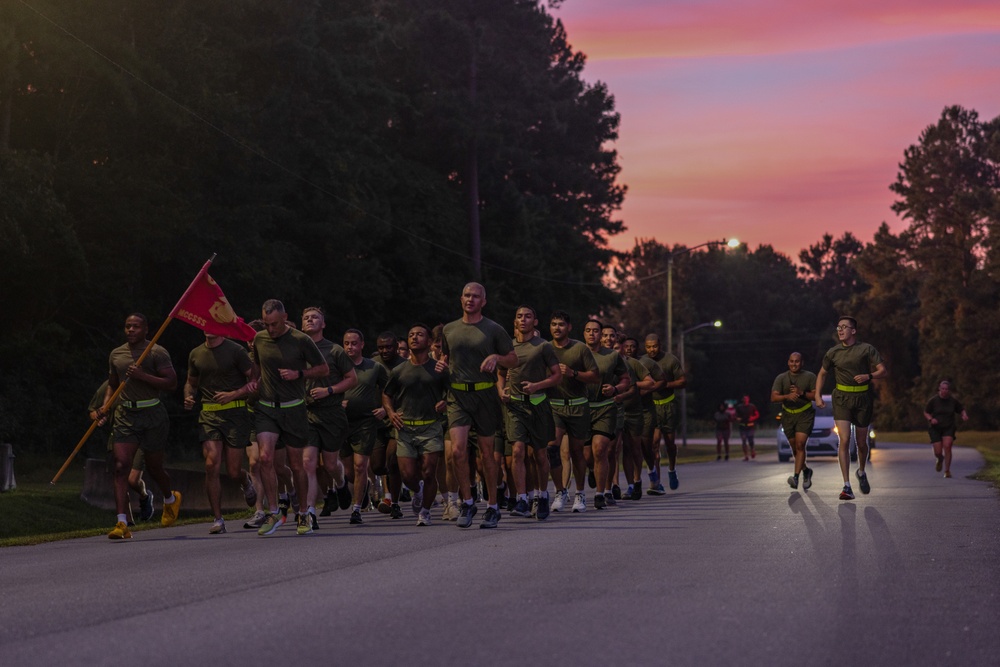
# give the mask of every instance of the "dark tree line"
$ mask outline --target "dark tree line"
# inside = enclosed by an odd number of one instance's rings
[[[359,324],[369,337],[386,328],[401,332],[415,319],[434,323],[455,317],[460,286],[480,274],[489,291],[488,315],[506,324],[516,305],[527,301],[544,314],[559,306],[581,318],[599,312],[639,334],[664,330],[664,282],[635,278],[664,270],[667,253],[681,248],[648,241],[621,257],[613,290],[604,279],[616,258],[607,241],[625,228],[615,217],[625,194],[614,147],[620,120],[606,86],[583,81],[584,56],[571,48],[562,26],[539,0],[360,0],[353,2],[234,0],[227,3],[41,0],[0,4],[0,297],[8,324],[0,330],[0,438],[43,452],[65,452],[83,430],[85,403],[105,372],[109,348],[121,343],[124,315],[142,311],[157,325],[208,255],[219,253],[212,270],[239,314],[250,320],[265,298],[281,297],[293,313],[310,304],[325,307],[332,336]],[[692,416],[708,413],[718,400],[749,392],[760,405],[791,348],[802,351],[812,369],[830,343],[835,313],[848,309],[866,323],[862,335],[882,349],[894,374],[880,387],[880,426],[918,426],[919,406],[939,377],[952,377],[980,427],[995,427],[995,386],[997,313],[999,121],[981,122],[974,112],[952,107],[906,152],[894,190],[908,229],[895,236],[884,226],[871,242],[827,236],[792,261],[768,246],[678,254],[675,261],[674,331],[718,317],[725,328],[699,330],[688,338]],[[175,323],[162,339],[182,374],[187,352],[201,340],[197,330]]]

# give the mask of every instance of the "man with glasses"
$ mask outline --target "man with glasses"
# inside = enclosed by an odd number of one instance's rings
[[[868,455],[867,433],[873,417],[873,397],[870,390],[872,380],[887,377],[887,371],[879,352],[870,344],[857,341],[857,322],[853,317],[841,316],[836,329],[839,343],[826,352],[816,380],[816,408],[825,408],[822,392],[827,375],[833,373],[835,381],[835,388],[832,394],[834,420],[839,434],[839,445],[838,456],[844,483],[840,496],[840,500],[853,500],[854,496],[850,482],[850,450],[851,426],[854,425],[858,452],[858,468],[856,473],[862,493],[867,494],[872,490],[865,471]]]

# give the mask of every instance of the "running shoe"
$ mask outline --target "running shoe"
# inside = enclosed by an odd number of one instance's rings
[[[264,524],[267,514],[261,510],[257,510],[252,517],[249,518],[245,523],[243,527],[246,529],[257,529]]]
[[[383,497],[378,506],[378,512],[385,514],[391,514],[391,508],[393,504],[391,500],[387,498]]]
[[[530,516],[530,509],[526,500],[524,499],[517,499],[514,508],[510,513],[512,516],[525,517]]]
[[[547,519],[550,513],[549,506],[549,498],[545,497],[539,497],[537,500],[537,510],[534,517],[539,521]]]
[[[575,499],[572,508],[572,513],[581,513],[586,512],[587,507],[586,506],[585,497],[583,493],[578,492],[575,497]]]
[[[430,511],[427,509],[421,509],[419,514],[416,526],[428,526],[432,525],[432,519],[431,521]]]
[[[251,479],[248,476],[246,485],[242,489],[244,493],[245,501],[248,507],[253,508],[256,504],[258,495]]]
[[[458,507],[456,503],[450,500],[449,499],[446,503],[441,517],[443,521],[453,521],[458,519]]]
[[[614,484],[611,491],[613,499],[618,500],[622,499],[623,496],[621,488],[616,484]]]
[[[595,495],[593,504],[595,509],[600,510],[606,509],[606,503],[604,494],[603,493],[596,493]],[[577,507],[574,503],[574,511],[577,511]],[[585,511],[585,509],[581,511]]]
[[[212,525],[209,531],[209,534],[223,534],[227,533],[224,519],[217,519]]]
[[[321,516],[330,516],[332,512],[338,510],[338,495],[331,489],[327,491],[324,499],[324,503],[320,513]]]
[[[670,470],[672,471],[668,471],[668,485],[671,490],[675,490],[679,487],[679,482],[677,474],[675,470]]]
[[[407,502],[411,500],[411,493],[409,489],[404,486],[401,491],[399,502]]]
[[[392,503],[390,507],[390,519],[399,519],[403,517],[403,514],[399,504],[397,503]]]
[[[612,493],[605,493],[604,496],[606,504],[610,507],[613,506],[617,506],[617,502]]]
[[[943,455],[936,455],[936,459],[935,470],[937,472],[941,472],[943,467],[944,457]]]
[[[792,489],[798,489],[798,479],[795,475],[787,477],[787,482]]]
[[[278,508],[283,517],[286,521],[288,512],[290,506],[287,494],[283,496],[279,495],[279,499]]]
[[[854,500],[855,497],[850,486],[845,485],[842,490],[839,497],[840,500]]]
[[[507,500],[505,509],[510,513],[513,514],[517,505],[518,501],[516,495],[514,496],[510,496]],[[500,503],[499,507],[504,507],[504,505]]]
[[[274,514],[268,513],[265,518],[265,520],[258,530],[258,536],[268,536],[272,535],[277,531],[279,527],[285,523],[285,516],[280,513]]]
[[[132,534],[125,522],[118,521],[113,529],[108,534],[109,539],[117,540],[132,539]]]
[[[351,507],[353,501],[352,494],[345,479],[344,484],[336,490],[336,496],[340,511],[341,510],[346,510]]]
[[[871,489],[866,473],[865,473],[859,469],[856,472],[856,477],[858,478],[859,482],[860,489],[863,494],[867,494],[870,493]]]
[[[319,530],[319,526],[317,518],[315,514],[311,510],[307,514],[311,521],[311,526],[312,530]]]
[[[536,518],[538,509],[539,501],[539,497],[532,498],[530,509],[530,518]]]
[[[949,471],[945,471],[944,476],[944,478],[952,478],[952,474],[950,470]]]
[[[352,525],[359,525],[364,524],[359,510],[354,510],[351,514],[349,522]]]
[[[560,491],[556,490],[554,498],[551,503],[550,510],[558,513],[564,509],[567,498],[566,490]]]
[[[155,512],[154,503],[154,497],[151,491],[147,490],[146,494],[140,498],[140,514],[139,519],[142,521],[149,521],[153,516]]]
[[[297,535],[305,535],[313,532],[312,523],[308,512],[297,515],[297,527],[296,531]]]
[[[468,528],[471,524],[475,515],[478,511],[477,507],[474,503],[470,504],[460,501],[459,515],[457,522],[458,527],[463,528]]]
[[[169,504],[164,503],[161,518],[161,526],[167,527],[173,524],[177,519],[182,501],[182,494],[178,491],[172,491],[175,499],[174,502]]]
[[[480,529],[489,529],[496,528],[501,517],[500,512],[492,507],[487,507],[483,520],[480,525]]]
[[[420,514],[422,508],[423,498],[423,494],[422,489],[412,495],[411,508],[415,516]]]
[[[803,470],[804,477],[803,482],[803,489],[807,490],[812,487],[812,482],[813,470],[808,467],[804,467]]]
[[[637,500],[641,499],[642,495],[642,490],[641,483],[635,483],[632,489],[631,500]]]
[[[658,483],[651,486],[647,493],[649,495],[653,495],[660,496],[665,495],[665,490],[662,484]]]
[[[750,457],[751,459],[755,459],[756,455],[755,449],[753,448],[751,448],[750,453]]]
[[[588,470],[588,484],[589,488],[594,489],[596,488],[596,479],[595,474],[593,468]]]

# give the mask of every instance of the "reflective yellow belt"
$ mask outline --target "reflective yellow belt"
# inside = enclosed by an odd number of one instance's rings
[[[544,393],[538,393],[527,396],[520,394],[511,394],[510,399],[523,402],[523,401],[528,400],[533,405],[538,405],[542,403],[547,399],[547,395]]]
[[[278,407],[283,408],[287,408],[296,407],[305,403],[304,399],[299,399],[291,401],[283,402],[279,404],[261,399],[258,401],[260,405],[270,408],[274,408]]]
[[[675,399],[676,394],[672,394],[670,397],[663,399],[654,399],[653,403],[656,405],[663,405],[667,404],[671,402]]]
[[[869,390],[869,385],[843,385],[838,383],[836,385],[836,389],[844,392],[853,393],[858,393],[865,392]]]
[[[246,407],[246,400],[235,400],[224,404],[214,403],[202,403],[202,411],[216,411],[225,410],[233,408]]]
[[[813,408],[813,404],[811,402],[806,405],[799,408],[789,408],[783,405],[782,407],[785,413],[790,414],[798,414]]]
[[[404,425],[413,427],[420,426],[424,426],[436,423],[438,421],[434,419],[430,420],[403,420]]]
[[[450,386],[454,389],[461,391],[481,391],[495,386],[494,382],[463,383],[457,383],[453,382]]]
[[[598,408],[603,407],[614,404],[614,400],[612,399],[602,401],[598,402],[590,402],[589,405],[592,408]]]
[[[158,405],[161,401],[158,399],[147,399],[149,400],[131,401],[124,400],[120,402],[124,407],[132,409],[140,409],[152,407]]]
[[[588,404],[588,399],[585,397],[579,397],[567,400],[561,399],[550,399],[550,404],[554,406],[576,406]]]

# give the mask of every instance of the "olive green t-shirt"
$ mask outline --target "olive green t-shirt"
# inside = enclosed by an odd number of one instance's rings
[[[655,358],[646,355],[641,359],[649,359],[658,365],[663,373],[663,378],[669,383],[683,378],[685,374],[677,357],[673,355],[661,351],[660,356]],[[674,389],[665,387],[651,393],[653,400],[661,400],[669,398],[674,395]]]
[[[480,366],[487,356],[494,354],[503,356],[514,350],[510,335],[496,322],[484,317],[477,323],[466,323],[459,319],[444,326],[443,333],[448,351],[450,381],[461,383],[469,383],[496,382],[495,374],[480,370]]]
[[[233,340],[225,339],[217,346],[211,349],[205,344],[199,345],[190,352],[188,362],[188,376],[197,378],[201,400],[210,403],[214,402],[214,395],[219,392],[227,392],[235,390],[246,384],[248,371],[253,367],[247,350]]]
[[[441,372],[435,371],[436,361],[429,358],[423,365],[416,365],[408,360],[391,371],[384,391],[391,399],[396,412],[401,412],[403,420],[414,421],[426,421],[437,420],[439,415],[435,409],[437,403],[445,399],[449,386],[449,377],[447,371]]]
[[[650,376],[650,372],[648,368],[637,359],[630,357],[623,357],[626,364],[630,371],[630,380],[634,385]],[[633,414],[641,411],[644,397],[640,396],[640,390],[636,386],[632,395],[622,403],[626,413]]]
[[[816,389],[816,375],[808,371],[802,371],[793,375],[789,370],[775,377],[772,387],[772,392],[776,392],[781,395],[787,395],[791,390],[792,385],[796,385],[800,392],[800,397],[794,401],[785,400],[781,404],[783,409],[798,410],[808,405],[812,405],[812,401],[804,397],[805,394]]]
[[[566,345],[560,348],[554,342],[552,346],[559,363],[563,364],[578,373],[599,370],[598,365],[591,350],[583,343],[574,339],[567,339]],[[565,372],[561,382],[549,392],[549,397],[568,400],[587,396],[587,386],[576,378]]]
[[[539,382],[545,380],[549,375],[551,367],[559,363],[558,359],[551,343],[538,337],[533,337],[523,342],[513,342],[514,350],[518,357],[519,363],[518,367],[508,370],[506,385],[511,394],[525,395],[521,386],[522,382]]]
[[[822,360],[822,368],[828,372],[833,371],[835,383],[847,386],[860,386],[870,384],[867,382],[857,383],[854,378],[855,375],[872,373],[878,364],[882,363],[882,358],[876,349],[870,344],[856,341],[853,345],[847,346],[839,344],[829,349]]]
[[[628,374],[625,362],[618,351],[610,348],[601,347],[596,353],[592,351],[601,377],[597,383],[587,385],[588,389],[588,399],[592,402],[598,402],[611,399],[600,391],[603,384],[615,385],[622,376]]]
[[[323,396],[319,399],[312,399],[307,393],[312,389],[318,387],[330,387],[340,382],[350,370],[354,369],[354,365],[344,349],[339,345],[327,339],[323,338],[315,343],[329,368],[329,375],[318,378],[306,380],[307,402],[326,405],[331,404],[340,404],[344,398],[344,393],[337,393],[327,396]]]
[[[363,358],[354,367],[358,380],[356,385],[343,394],[347,402],[346,411],[349,420],[358,420],[373,417],[373,411],[382,407],[382,394],[388,381],[389,373],[385,366],[371,359]]]
[[[956,415],[960,414],[964,411],[964,407],[961,402],[949,395],[947,399],[942,398],[936,394],[928,401],[925,407],[925,412],[936,418],[938,423],[930,427],[945,430],[956,427]]]
[[[649,374],[653,377],[654,381],[659,382],[664,379],[664,374],[662,369],[658,363],[647,355],[645,355],[638,359],[639,363],[645,367]],[[652,411],[655,407],[653,401],[655,392],[649,392],[641,396],[641,402],[644,410]]]
[[[160,391],[151,385],[138,379],[131,379],[126,382],[128,368],[134,363],[145,348],[145,344],[134,352],[134,356],[127,343],[116,348],[110,353],[109,362],[109,372],[116,375],[119,381],[126,384],[119,397],[120,400],[136,402],[160,398]],[[165,371],[174,369],[168,352],[158,344],[154,344],[150,352],[143,361],[140,367],[145,372],[156,376],[163,377]]]
[[[259,400],[274,402],[288,402],[305,398],[306,389],[304,377],[287,381],[280,378],[279,369],[304,370],[310,366],[323,365],[325,359],[311,338],[299,330],[290,327],[287,331],[276,339],[271,337],[266,331],[258,332],[254,339],[253,359],[260,369],[259,392]]]

